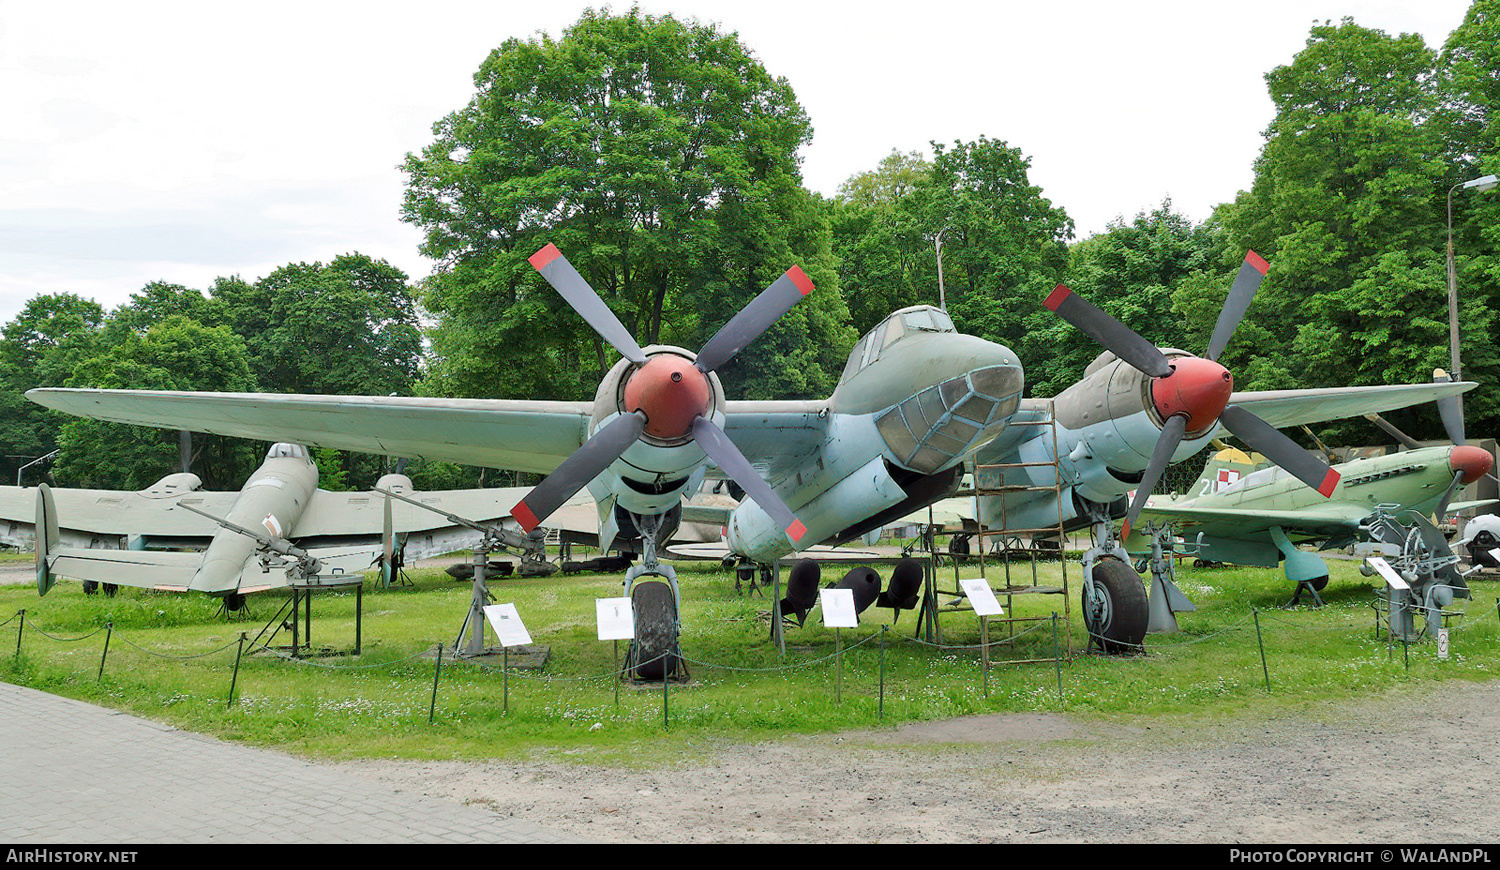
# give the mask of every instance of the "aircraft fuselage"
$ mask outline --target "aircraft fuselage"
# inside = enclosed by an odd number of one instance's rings
[[[318,471],[307,450],[300,445],[276,444],[271,448],[265,461],[247,480],[224,520],[249,529],[263,529],[272,537],[289,538],[317,488]],[[208,593],[247,592],[256,590],[242,586],[241,575],[257,552],[258,541],[241,534],[221,528],[209,543],[189,588]],[[180,502],[192,503],[190,494]]]
[[[839,386],[826,405],[826,434],[821,466],[809,477],[801,478],[786,498],[808,531],[805,543],[848,539],[871,524],[943,497],[957,485],[962,458],[1002,433],[1019,405],[1025,377],[1017,355],[1002,345],[954,332],[945,314],[926,305],[895,312],[863,338],[852,351]],[[730,551],[754,562],[769,563],[795,550],[768,514],[753,502],[745,502],[733,512],[726,535]]]

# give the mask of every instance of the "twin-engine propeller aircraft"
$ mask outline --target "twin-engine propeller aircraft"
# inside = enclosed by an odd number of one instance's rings
[[[386,474],[373,492],[331,492],[317,488],[318,470],[305,446],[277,442],[238,492],[204,492],[197,474],[177,472],[138,492],[74,489],[0,487],[0,543],[36,548],[39,591],[44,595],[58,577],[168,591],[196,591],[222,597],[228,610],[242,608],[246,594],[285,587],[300,576],[363,572],[378,555],[391,564],[393,544],[402,548],[403,557],[412,560],[457,550],[475,537],[473,530],[444,516],[444,512],[496,523],[505,522],[525,488],[419,492],[404,474]],[[402,496],[393,502],[382,490]]]
[[[592,402],[37,389],[27,395],[46,407],[99,419],[252,438],[276,437],[364,452],[410,456],[550,474],[514,511],[523,526],[541,522],[571,494],[587,485],[599,508],[602,545],[612,536],[641,539],[644,562],[628,580],[651,573],[673,583],[659,617],[671,625],[666,643],[676,645],[676,582],[653,555],[678,521],[682,504],[709,472],[733,479],[748,494],[730,514],[725,537],[730,555],[765,566],[803,546],[846,541],[953,493],[962,477],[964,459],[977,453],[991,463],[1051,454],[1065,478],[1064,488],[1021,506],[1056,520],[1061,510],[1075,526],[1095,523],[1097,547],[1119,552],[1131,583],[1099,593],[1086,571],[1085,600],[1105,602],[1091,611],[1090,630],[1140,639],[1146,627],[1110,615],[1112,599],[1145,596],[1107,521],[1125,493],[1154,481],[1168,460],[1182,460],[1203,447],[1224,424],[1272,457],[1323,483],[1330,473],[1272,428],[1396,408],[1463,391],[1472,384],[1418,385],[1234,394],[1230,375],[1215,363],[1174,350],[1164,353],[1075,296],[1054,294],[1052,308],[1099,333],[1117,355],[1096,362],[1084,379],[1053,401],[1022,400],[1023,370],[1015,353],[999,344],[957,333],[945,312],[927,305],[898,310],[857,342],[832,397],[819,401],[735,401],[726,399],[715,371],[813,288],[794,266],[727,323],[697,354],[673,346],[640,347],[561,253],[549,244],[530,261],[586,320],[626,358],[609,371]],[[1237,283],[1209,350],[1222,349],[1262,271]],[[1055,403],[1057,428],[1012,425],[1049,419]]]

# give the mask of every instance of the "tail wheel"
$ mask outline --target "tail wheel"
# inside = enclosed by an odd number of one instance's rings
[[[634,679],[647,681],[662,681],[675,676],[680,664],[678,645],[678,622],[675,601],[671,587],[665,581],[636,582],[631,593],[636,629],[636,638],[632,646],[629,671]]]
[[[1093,568],[1092,594],[1086,584],[1082,598],[1084,618],[1092,643],[1108,654],[1126,654],[1140,651],[1149,623],[1149,610],[1144,586],[1139,575],[1120,559],[1105,557],[1096,562]]]

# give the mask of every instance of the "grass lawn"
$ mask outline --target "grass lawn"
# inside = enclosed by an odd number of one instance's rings
[[[0,680],[97,703],[213,735],[320,757],[476,758],[535,757],[648,765],[727,740],[753,740],[991,712],[1059,711],[1126,722],[1161,716],[1215,721],[1391,691],[1447,679],[1490,680],[1500,673],[1500,645],[1495,582],[1475,582],[1474,599],[1453,606],[1450,658],[1439,662],[1435,642],[1393,646],[1377,631],[1374,586],[1350,561],[1329,560],[1334,572],[1321,608],[1282,609],[1292,590],[1278,569],[1179,568],[1178,583],[1199,610],[1178,615],[1179,633],[1149,636],[1144,656],[1088,655],[1078,610],[1079,565],[1069,564],[1070,595],[1016,595],[1010,613],[1035,621],[989,624],[991,671],[981,667],[979,619],[968,609],[940,612],[941,640],[916,637],[916,613],[869,608],[857,629],[823,629],[815,609],[804,627],[788,626],[785,655],[770,641],[769,596],[735,591],[734,575],[713,563],[677,563],[684,610],[682,647],[693,677],[687,685],[622,685],[614,678],[615,644],[597,639],[594,600],[622,594],[618,575],[499,579],[490,584],[496,603],[514,603],[535,643],[551,651],[543,670],[502,669],[444,657],[439,675],[433,648],[453,643],[468,607],[470,588],[435,569],[413,573],[413,586],[364,592],[361,655],[322,655],[295,660],[247,645],[236,670],[241,633],[254,640],[282,602],[272,595],[254,599],[250,616],[225,618],[214,598],[123,589],[114,599],[84,596],[79,583],[64,582],[40,599],[31,585],[0,586]],[[353,649],[355,595],[343,592],[315,597],[313,635],[318,648]],[[1051,656],[1055,644],[1074,655],[1064,663],[1007,663]],[[1059,583],[1059,564],[1040,565],[1039,583]],[[940,589],[956,588],[952,566],[938,569]],[[825,586],[846,569],[831,565],[823,570]],[[273,643],[290,643],[286,630]]]

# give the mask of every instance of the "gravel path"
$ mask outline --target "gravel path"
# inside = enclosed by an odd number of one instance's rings
[[[1471,684],[1454,681],[1341,705],[1297,710],[1205,728],[1141,718],[1120,726],[1053,714],[997,714],[894,728],[744,745],[686,746],[690,760],[647,771],[565,764],[359,761],[332,765],[382,779],[417,794],[445,797],[595,840],[621,842],[881,842],[914,843],[1024,842],[1397,843],[1455,844],[1500,842],[1500,791],[1495,773],[1500,751],[1500,684]]]

